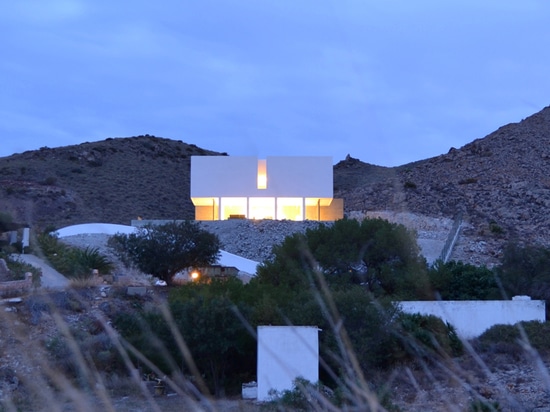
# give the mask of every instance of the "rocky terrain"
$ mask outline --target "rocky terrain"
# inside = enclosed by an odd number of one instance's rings
[[[550,107],[520,122],[505,126],[486,137],[437,157],[394,168],[385,168],[364,163],[350,156],[334,166],[335,197],[344,197],[346,214],[350,217],[380,217],[403,224],[416,231],[423,250],[436,249],[444,243],[454,222],[462,221],[462,232],[451,258],[489,265],[497,263],[503,246],[510,240],[548,245],[550,220],[547,214],[550,197],[548,146],[550,142]],[[185,143],[147,136],[140,136],[53,149],[46,148],[0,159],[0,210],[12,214],[18,223],[27,223],[37,228],[98,221],[127,224],[137,216],[154,219],[192,218],[193,212],[189,198],[189,155],[216,154]],[[404,365],[385,376],[372,376],[373,381],[386,382],[391,390],[393,402],[406,411],[463,411],[476,398],[499,402],[505,411],[550,411],[550,384],[548,355],[541,357],[502,353],[478,353],[474,351],[443,365]],[[25,354],[34,353],[33,342],[46,341],[59,332],[51,314],[43,313],[39,323],[32,317],[36,306],[26,303],[2,308],[0,319],[1,391],[15,391],[19,386],[19,376],[32,381],[44,366]],[[269,258],[271,247],[292,233],[314,227],[319,223],[232,220],[224,222],[203,222],[204,227],[219,235],[225,250],[259,261]],[[83,292],[91,309],[75,311],[69,308],[61,314],[63,321],[77,327],[88,322],[91,313],[109,317],[108,309],[121,304],[120,291],[104,286]],[[119,390],[111,399],[117,410],[170,410],[181,407],[181,399],[175,396],[157,400],[158,407],[147,405],[135,392]],[[112,259],[117,260],[106,246],[107,236],[82,235],[64,239],[69,243],[82,247],[98,247]],[[225,401],[217,405],[217,410],[257,410],[255,405]],[[60,406],[60,410],[73,410],[67,403]],[[118,272],[128,271],[119,264]],[[133,279],[141,274],[131,272]]]
[[[372,213],[404,212],[433,219],[453,220],[460,217],[463,222],[461,237],[451,257],[472,263],[492,265],[498,262],[506,241],[517,241],[550,245],[550,218],[547,212],[550,200],[550,106],[518,123],[509,124],[460,148],[452,148],[446,154],[397,167],[387,168],[364,163],[350,156],[334,165],[334,195],[344,199],[345,213],[350,216],[362,216]],[[87,222],[127,223],[139,216],[148,219],[193,219],[193,208],[189,198],[189,168],[191,155],[227,155],[200,148],[193,144],[145,135],[129,138],[110,138],[103,141],[56,148],[45,148],[0,158],[0,210],[10,213],[17,222],[43,228],[52,225],[58,227]]]
[[[464,221],[462,236],[452,257],[478,264],[495,264],[501,256],[503,244],[512,241],[550,245],[550,219],[548,212],[550,199],[550,106],[541,111],[517,123],[509,124],[481,139],[477,139],[461,148],[452,148],[446,154],[394,168],[380,168],[349,157],[335,165],[335,197],[344,197],[346,211],[364,211],[381,210],[404,211],[435,217],[455,218],[461,215]]]
[[[10,213],[16,221],[44,229],[52,225],[57,228],[79,223],[100,222],[128,224],[139,216],[151,219],[189,219],[194,217],[194,211],[189,195],[190,187],[190,157],[196,155],[219,155],[223,154],[199,148],[192,144],[145,135],[131,138],[109,138],[104,141],[57,148],[44,148],[0,158],[0,210]]]
[[[350,156],[334,165],[334,194],[343,199],[347,216],[362,216],[372,213],[389,213],[404,212],[433,219],[453,220],[460,217],[463,222],[461,237],[451,257],[472,263],[490,265],[497,264],[507,241],[517,241],[550,245],[550,218],[547,212],[550,200],[550,106],[518,123],[509,124],[460,148],[452,148],[446,154],[397,167],[387,168],[364,163]],[[189,198],[189,168],[191,155],[226,155],[200,148],[193,144],[145,135],[129,138],[110,138],[103,141],[56,148],[44,148],[0,158],[0,210],[10,213],[18,223],[24,223],[39,228],[50,226],[61,227],[75,223],[100,222],[127,224],[138,216],[148,219],[193,219],[193,208]],[[441,231],[436,237],[444,237]]]

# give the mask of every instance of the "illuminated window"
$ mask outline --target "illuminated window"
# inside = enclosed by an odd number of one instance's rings
[[[247,199],[244,197],[225,197],[221,199],[221,219],[224,220],[232,218],[247,218]]]
[[[266,189],[267,187],[267,171],[266,160],[264,159],[259,159],[258,162],[257,183],[257,188],[260,189]]]
[[[254,219],[275,219],[275,198],[271,197],[265,198],[249,198],[249,218]]]
[[[277,219],[286,219],[290,220],[299,221],[303,220],[303,198],[277,198]]]

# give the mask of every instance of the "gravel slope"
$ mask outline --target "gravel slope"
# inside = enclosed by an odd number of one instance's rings
[[[308,229],[314,229],[323,223],[312,221],[306,221],[244,220],[227,220],[223,221],[208,221],[199,223],[206,230],[217,235],[221,242],[223,250],[261,263],[272,256],[272,247],[283,242],[286,237],[298,232],[303,233]],[[392,222],[402,224],[416,232],[418,237],[418,242],[423,254],[429,262],[433,262],[439,255],[447,237],[452,221],[444,218],[435,218],[409,213],[383,212],[370,212],[366,214],[356,214],[351,217],[363,218],[365,217],[386,219]],[[107,245],[109,235],[101,234],[83,234],[81,235],[68,236],[61,238],[65,243],[82,248],[90,247],[98,249],[117,265],[118,270],[124,271],[124,267],[113,252]]]

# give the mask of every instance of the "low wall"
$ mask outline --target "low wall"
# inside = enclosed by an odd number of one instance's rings
[[[11,281],[5,282],[0,282],[0,297],[7,297],[14,296],[26,292],[32,288],[32,277],[33,277],[32,273],[26,273],[24,280]]]
[[[419,313],[427,315],[434,315],[454,326],[458,335],[462,338],[467,339],[475,338],[491,327],[497,324],[514,324],[521,321],[545,321],[545,301],[524,299],[516,300],[488,301],[404,301],[399,303],[400,308],[406,313]]]

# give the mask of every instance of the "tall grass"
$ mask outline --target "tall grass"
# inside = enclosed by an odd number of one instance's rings
[[[448,350],[439,350],[446,345],[458,345],[456,341],[440,342],[431,340],[430,335],[419,335],[417,324],[424,321],[417,317],[410,318],[403,328],[394,332],[411,348],[414,355],[385,370],[365,370],[356,351],[332,293],[321,275],[317,274],[315,296],[320,310],[330,326],[336,342],[336,349],[320,362],[334,382],[332,390],[321,384],[297,380],[295,387],[273,402],[262,406],[249,402],[221,400],[214,397],[193,356],[193,348],[188,345],[163,294],[157,293],[156,298],[127,296],[123,291],[110,290],[108,298],[101,298],[98,289],[84,285],[64,291],[30,294],[16,312],[0,311],[0,411],[161,411],[260,410],[265,408],[277,410],[368,411],[409,410],[407,405],[416,404],[421,408],[439,406],[433,410],[466,411],[525,410],[529,406],[507,387],[494,383],[495,365],[491,360],[493,356],[500,356],[499,361],[523,362],[539,372],[541,386],[550,392],[550,379],[543,355],[550,349],[550,331],[546,324],[522,324],[512,327],[495,327],[476,340],[463,342],[465,354],[458,358]],[[113,326],[112,319],[123,310],[148,310],[155,310],[168,327],[165,335],[156,335],[150,325],[137,323],[133,326],[155,351],[147,354],[121,336]],[[255,331],[248,318],[235,307],[237,316],[253,336]],[[155,396],[155,386],[159,385],[159,378],[170,396]],[[499,350],[497,343],[513,344],[513,349]],[[392,388],[408,388],[407,396],[395,392]],[[452,397],[447,395],[446,387],[459,388]],[[431,318],[428,322],[436,329],[442,326]],[[437,401],[428,399],[423,403],[422,396],[440,397]],[[427,396],[427,388],[433,388],[433,393]],[[165,364],[171,372],[166,374]],[[174,347],[179,356],[174,357]]]
[[[4,364],[14,356],[18,356],[17,369],[4,366],[0,367],[1,411],[36,410],[121,411],[138,411],[193,410],[256,410],[261,408],[253,403],[226,402],[214,399],[195,364],[189,347],[183,338],[165,302],[161,300],[140,302],[159,306],[164,320],[170,327],[171,340],[181,354],[185,367],[176,363],[163,337],[150,335],[145,337],[157,346],[157,355],[174,368],[168,377],[158,365],[122,338],[112,326],[109,317],[116,312],[119,301],[106,299],[103,304],[113,307],[97,310],[94,304],[96,293],[87,289],[27,296],[25,305],[16,313],[0,311],[2,339],[11,341],[11,349],[2,341],[2,359]],[[419,396],[427,384],[441,387],[453,381],[456,386],[468,387],[470,401],[461,406],[454,403],[456,399],[441,399],[441,410],[496,410],[521,407],[519,401],[505,388],[494,387],[493,397],[488,398],[482,387],[476,388],[470,375],[474,370],[487,380],[493,375],[492,366],[486,363],[487,355],[497,349],[474,342],[465,342],[467,356],[473,361],[472,372],[454,359],[434,352],[427,356],[423,355],[395,368],[395,372],[387,371],[382,375],[373,371],[374,376],[366,376],[354,353],[354,349],[331,298],[319,290],[319,300],[337,336],[339,351],[333,354],[341,366],[341,371],[332,371],[338,386],[332,392],[323,386],[298,381],[294,389],[264,407],[277,410],[365,410],[369,411],[400,410],[388,388],[400,381],[407,380],[417,387]],[[550,390],[548,372],[538,351],[529,342],[534,339],[540,349],[547,350],[550,336],[546,326],[528,325],[509,327],[510,332],[489,331],[478,340],[485,345],[504,336],[504,341],[515,344],[517,353],[540,370],[545,385]],[[155,397],[155,376],[162,380],[171,396]],[[404,335],[411,345],[422,345],[417,339]],[[30,336],[40,337],[41,330],[49,331],[42,338],[28,340]],[[386,382],[381,384],[379,378],[383,375]],[[132,304],[132,299],[128,298],[125,304]],[[76,321],[75,313],[81,314]]]

